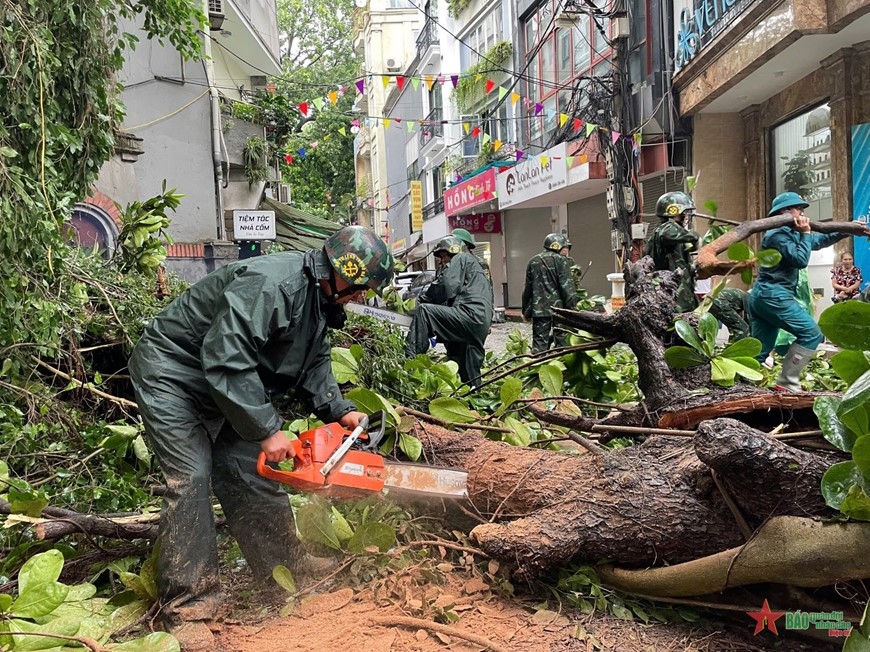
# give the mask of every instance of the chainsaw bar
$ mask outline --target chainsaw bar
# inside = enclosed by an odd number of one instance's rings
[[[467,472],[415,464],[387,462],[386,467],[385,486],[390,492],[394,491],[421,496],[438,497],[453,499],[462,499],[467,497]]]

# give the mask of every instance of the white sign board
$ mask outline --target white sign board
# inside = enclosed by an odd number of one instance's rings
[[[503,209],[516,205],[567,185],[568,174],[567,155],[567,145],[562,143],[539,154],[532,155],[498,175],[497,183],[499,208]]]
[[[397,326],[404,327],[410,327],[412,320],[411,316],[403,315],[386,310],[362,304],[352,303],[345,304],[345,309],[360,315],[372,317],[381,320],[389,322]]]
[[[276,229],[275,212],[271,210],[233,210],[233,231],[235,240],[274,240],[276,236]]]

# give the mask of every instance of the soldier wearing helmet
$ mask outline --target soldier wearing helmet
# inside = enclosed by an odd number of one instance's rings
[[[656,270],[683,271],[676,297],[676,307],[679,312],[688,312],[697,307],[697,299],[694,292],[695,274],[690,258],[690,253],[696,250],[699,236],[696,232],[687,228],[687,222],[696,210],[692,197],[683,192],[669,192],[659,197],[656,207],[656,215],[662,220],[646,243],[645,255],[652,257]]]
[[[523,316],[532,321],[533,329],[532,352],[536,353],[547,350],[554,341],[557,347],[568,346],[568,337],[564,331],[555,330],[551,310],[554,307],[575,309],[578,299],[571,269],[573,261],[561,252],[570,249],[570,243],[565,235],[551,232],[544,240],[543,251],[531,258],[527,266],[525,283],[522,300]]]
[[[762,349],[757,358],[762,362],[774,348],[780,328],[796,337],[783,360],[782,369],[775,388],[786,391],[800,391],[800,373],[812,358],[823,336],[813,317],[804,309],[798,299],[798,286],[800,271],[808,266],[811,252],[830,246],[849,235],[845,233],[812,234],[809,220],[803,212],[810,204],[795,192],[784,192],[774,198],[768,216],[791,216],[794,223],[766,231],[761,242],[761,249],[774,249],[782,255],[781,261],[774,267],[761,267],[749,297],[750,322],[753,336],[762,342]],[[870,235],[870,229],[866,229],[865,235]]]
[[[384,242],[371,230],[356,226],[343,228],[327,239],[323,249],[300,252],[284,252],[236,262],[218,269],[187,289],[146,327],[128,363],[146,433],[170,487],[164,501],[158,541],[157,585],[169,629],[185,642],[208,643],[212,638],[205,621],[215,617],[221,599],[215,529],[210,488],[219,500],[231,529],[257,580],[267,583],[275,565],[297,566],[295,527],[285,491],[254,472],[259,452],[276,463],[291,456],[292,447],[271,398],[291,393],[306,400],[318,418],[354,428],[364,415],[343,397],[332,374],[327,326],[341,324],[342,305],[370,289],[380,292],[393,275],[393,260]]]
[[[492,287],[476,257],[469,253],[459,239],[453,236],[447,236],[437,243],[433,252],[435,257],[442,265],[442,272],[421,297],[407,337],[405,350],[408,357],[413,357],[429,349],[429,338],[434,336],[445,345],[448,359],[457,362],[461,380],[474,386],[479,383],[480,371],[484,356],[484,345],[493,317]]]

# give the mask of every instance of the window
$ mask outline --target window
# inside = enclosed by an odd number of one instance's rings
[[[74,208],[70,218],[69,241],[73,244],[90,251],[94,251],[104,258],[109,258],[114,251],[118,230],[112,218],[99,208],[88,203],[78,203]]]
[[[497,6],[483,18],[464,35],[459,39],[462,44],[460,57],[463,65],[467,67],[475,64],[479,61],[481,56],[486,54],[494,45],[503,39],[502,8]]]
[[[480,151],[480,136],[472,138],[467,134],[465,134],[465,126],[468,125],[469,131],[479,124],[479,115],[461,115],[460,118],[464,137],[462,141],[462,156],[466,158],[476,157]]]
[[[571,35],[570,31],[563,29],[559,29],[557,35],[557,78],[560,83],[565,81],[570,78],[572,69],[571,64]]]
[[[772,188],[772,196],[789,191],[799,193],[810,205],[804,212],[813,220],[832,220],[830,107],[827,103],[797,116],[771,129],[770,133]]]

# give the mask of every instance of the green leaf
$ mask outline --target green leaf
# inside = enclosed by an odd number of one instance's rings
[[[782,254],[778,251],[774,249],[766,249],[764,250],[760,250],[756,255],[756,260],[760,267],[768,268],[778,266],[782,259]]]
[[[870,651],[870,618],[867,617],[870,615],[870,604],[868,604],[859,623],[854,623],[851,632],[844,645],[842,652],[866,652]]]
[[[870,435],[866,435],[858,438],[855,443],[852,450],[852,457],[854,462],[865,478],[870,479]]]
[[[753,251],[743,242],[736,242],[728,247],[726,254],[731,261],[741,262],[751,260],[753,257]]]
[[[11,613],[17,617],[30,618],[38,618],[48,615],[64,602],[70,588],[56,581],[46,581],[42,583],[37,583],[33,580],[26,590],[22,590],[10,609]]]
[[[692,367],[707,363],[708,359],[694,349],[683,346],[672,346],[665,350],[665,359],[671,367],[679,369]]]
[[[333,347],[330,353],[332,372],[336,380],[339,384],[354,383],[358,383],[358,373],[359,369],[357,360],[349,349],[338,347]]]
[[[333,506],[331,510],[332,521],[334,529],[339,540],[343,542],[349,540],[353,535],[353,529],[341,512]]]
[[[820,396],[815,399],[813,409],[818,419],[819,425],[825,439],[842,450],[850,453],[858,437],[840,420],[837,414],[842,398],[834,396]]]
[[[429,413],[433,416],[444,421],[452,423],[471,423],[477,421],[479,417],[473,413],[468,407],[456,398],[448,397],[440,397],[431,401],[429,405]]]
[[[272,577],[278,585],[290,594],[294,594],[298,591],[291,571],[286,566],[278,564],[272,569]]]
[[[11,513],[22,514],[33,517],[38,517],[49,502],[47,494],[41,490],[31,489],[29,485],[23,480],[9,480],[7,498],[10,504]]]
[[[367,522],[358,527],[353,537],[348,543],[348,550],[353,553],[358,554],[365,552],[366,548],[376,547],[381,552],[386,552],[396,544],[396,533],[394,528],[384,523],[374,522]]]
[[[151,455],[146,443],[142,435],[138,435],[133,441],[132,445],[132,449],[137,459],[140,460],[145,468],[150,469],[151,465]]]
[[[870,365],[864,352],[860,351],[842,350],[830,358],[829,362],[837,375],[847,383],[852,384],[867,371],[870,370]]]
[[[419,439],[412,435],[401,433],[399,435],[398,447],[410,460],[417,461],[422,454],[422,445]]]
[[[361,361],[365,354],[364,350],[362,346],[358,344],[354,344],[349,347],[349,351],[357,362]]]
[[[729,364],[730,359],[718,357],[711,360],[711,380],[714,382],[723,386],[729,386],[733,385],[737,370]]]
[[[83,583],[74,586],[70,586],[65,602],[77,602],[87,600],[96,595],[97,590],[96,586],[90,583]]]
[[[133,439],[139,432],[137,428],[133,426],[123,425],[108,425],[104,427],[114,434],[116,434],[128,439]]]
[[[677,333],[687,344],[701,354],[705,354],[704,347],[696,332],[689,323],[680,319],[675,322],[674,326]]]
[[[151,601],[153,597],[148,585],[139,574],[128,572],[119,572],[119,578],[126,588],[133,591],[141,599],[145,601]]]
[[[116,631],[128,627],[139,620],[143,616],[147,613],[151,603],[144,600],[135,600],[119,607],[112,612],[109,619],[111,630]]]
[[[543,389],[547,396],[560,396],[563,392],[563,376],[561,368],[552,363],[543,365],[538,369],[538,375]]]
[[[836,346],[846,349],[863,351],[870,350],[870,303],[855,301],[846,301],[827,308],[821,315],[819,319],[819,327],[827,338]]]
[[[142,638],[136,639],[119,644],[108,645],[106,649],[115,652],[180,652],[181,648],[177,640],[169,634],[164,632],[154,632]]]
[[[751,268],[748,267],[741,270],[741,278],[742,282],[746,285],[751,285],[753,280],[753,272]]]
[[[747,337],[736,341],[731,344],[724,349],[721,354],[722,357],[732,358],[747,357],[753,358],[761,352],[762,344],[757,338]]]
[[[522,395],[523,384],[521,378],[514,376],[509,376],[502,385],[500,389],[500,396],[501,404],[494,416],[499,416],[517,400]]]
[[[19,595],[27,591],[33,586],[57,582],[63,567],[64,559],[62,553],[55,548],[32,556],[22,567],[18,576],[18,585]]]
[[[400,419],[394,407],[389,401],[379,394],[369,389],[360,387],[356,387],[345,394],[345,398],[354,402],[359,410],[371,415],[381,411],[385,411],[387,419],[387,425],[391,427],[395,427],[399,424]]]
[[[81,622],[73,618],[57,618],[42,624],[38,624],[23,620],[13,619],[8,622],[9,631],[25,632],[36,634],[54,634],[62,636],[76,636],[81,628]],[[15,652],[28,652],[61,648],[66,645],[68,641],[47,636],[29,636],[25,634],[12,634],[8,637],[13,641],[12,648]]]
[[[850,487],[848,492],[841,504],[840,510],[844,515],[857,520],[870,521],[870,498],[867,494],[862,486],[855,484]]]
[[[837,414],[844,423],[858,435],[866,435],[870,429],[867,410],[870,399],[870,370],[856,380],[848,389],[844,395]]]
[[[852,460],[832,465],[824,474],[821,484],[821,491],[827,505],[839,511],[843,501],[849,493],[851,486],[862,484],[862,475],[856,464]]]
[[[699,332],[703,340],[705,353],[709,356],[712,356],[715,350],[716,339],[719,329],[719,322],[711,313],[704,313],[699,320]]]
[[[504,425],[509,428],[512,432],[505,435],[504,440],[514,446],[528,446],[531,441],[532,437],[531,429],[524,423],[510,416],[504,419]]]
[[[11,595],[3,593],[4,594],[0,594],[0,613],[8,612],[9,608],[13,602],[13,598]]]
[[[310,503],[299,508],[296,514],[296,524],[303,540],[324,545],[339,551],[341,547],[329,514],[320,504]]]

